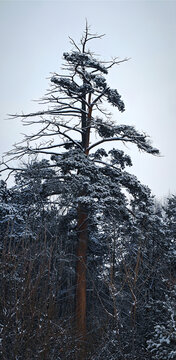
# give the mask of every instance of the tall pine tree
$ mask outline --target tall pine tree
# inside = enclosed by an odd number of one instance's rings
[[[146,135],[136,130],[133,126],[125,125],[117,125],[112,121],[102,105],[107,102],[120,112],[124,112],[125,107],[120,95],[116,89],[111,89],[106,80],[106,76],[111,67],[128,59],[120,61],[115,59],[110,62],[105,62],[97,60],[87,47],[91,40],[103,37],[90,32],[87,25],[79,46],[71,39],[74,49],[70,52],[65,52],[63,56],[65,63],[65,73],[61,75],[55,72],[51,78],[51,89],[43,99],[44,103],[48,103],[48,108],[38,112],[13,116],[22,118],[23,124],[39,124],[41,129],[31,136],[26,136],[23,143],[16,145],[8,154],[13,158],[21,158],[26,155],[39,154],[46,157],[50,156],[50,162],[43,163],[43,169],[48,168],[54,169],[53,176],[46,177],[41,186],[41,194],[46,197],[56,194],[67,199],[68,207],[68,212],[72,209],[75,215],[75,231],[77,235],[76,256],[77,261],[76,270],[76,308],[75,312],[76,330],[79,341],[78,359],[85,359],[86,345],[86,280],[87,258],[90,249],[103,241],[103,223],[109,221],[113,213],[119,224],[126,222],[131,214],[128,192],[134,199],[145,199],[148,195],[146,188],[142,186],[136,178],[124,170],[126,166],[132,166],[130,157],[116,147],[118,142],[135,144],[141,150],[154,155],[159,154],[158,150],[152,147]],[[108,142],[115,145],[107,152],[102,146]],[[13,167],[4,162],[4,170],[13,171]]]

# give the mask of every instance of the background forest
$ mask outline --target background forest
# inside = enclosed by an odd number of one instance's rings
[[[145,133],[139,132],[131,125],[121,124],[110,117],[110,105],[120,112],[125,111],[125,106],[121,97],[117,90],[111,88],[106,77],[111,68],[127,60],[113,59],[109,62],[97,60],[88,47],[90,40],[102,38],[91,33],[87,25],[80,43],[76,44],[71,38],[73,50],[63,54],[65,63],[62,74],[54,73],[51,78],[51,87],[42,100],[44,110],[35,113],[15,115],[21,118],[25,125],[37,125],[38,130],[27,136],[8,153],[7,160],[2,163],[2,171],[14,174],[15,184],[9,188],[3,179],[0,183],[1,296],[0,302],[1,320],[1,352],[3,360],[24,359],[70,359],[153,360],[175,359],[176,355],[176,282],[175,278],[176,264],[175,256],[176,252],[176,196],[172,195],[166,200],[164,206],[156,201],[148,187],[141,184],[139,180],[125,169],[133,165],[131,158],[123,152],[121,144],[132,143],[150,156],[157,156],[160,152],[153,147]],[[13,164],[18,158],[18,166]]]

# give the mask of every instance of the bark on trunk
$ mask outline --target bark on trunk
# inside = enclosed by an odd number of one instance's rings
[[[86,258],[88,238],[88,232],[87,215],[86,211],[80,203],[78,209],[78,236],[77,259],[77,272],[76,295],[76,326],[77,334],[79,341],[79,350],[77,355],[77,359],[81,360],[85,359],[86,353]]]
[[[86,360],[86,261],[88,241],[88,215],[86,209],[80,204],[78,205],[77,220],[78,237],[77,258],[77,266],[76,273],[77,277],[76,284],[76,328],[77,334],[79,341],[79,350],[77,353],[77,360]],[[88,157],[89,152],[88,148],[90,139],[91,119],[92,113],[91,98],[91,94],[89,94],[88,99],[89,108],[88,109],[88,117],[86,114],[86,105],[84,100],[86,100],[86,94],[82,104],[82,111],[83,109],[82,118],[82,132],[83,130],[82,139],[82,144],[85,153]]]

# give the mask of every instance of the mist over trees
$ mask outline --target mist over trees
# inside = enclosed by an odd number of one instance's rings
[[[141,183],[137,178],[125,169],[133,165],[130,156],[120,149],[117,145],[132,143],[150,156],[159,154],[159,150],[152,146],[149,137],[130,125],[117,123],[106,109],[107,105],[116,108],[118,117],[126,108],[118,90],[112,89],[105,78],[112,67],[127,61],[116,58],[111,61],[98,61],[88,47],[90,42],[103,36],[91,33],[87,24],[79,45],[71,38],[73,50],[63,54],[64,64],[62,74],[54,73],[51,77],[51,87],[42,100],[44,109],[35,113],[15,115],[14,118],[20,118],[24,124],[33,127],[32,135],[28,135],[8,153],[2,164],[1,171],[14,174],[15,183],[10,189],[4,180],[0,180],[1,292],[1,351],[3,359],[74,359],[81,360],[111,359],[123,360],[174,359],[176,355],[176,308],[175,303],[176,287],[175,276],[176,196],[172,195],[163,206],[155,201],[149,188]],[[18,166],[14,165],[14,160],[18,160]]]

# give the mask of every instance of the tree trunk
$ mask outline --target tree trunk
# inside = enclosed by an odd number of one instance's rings
[[[86,210],[83,205],[79,204],[78,206],[77,217],[78,241],[77,252],[76,287],[76,330],[79,341],[79,350],[77,353],[77,360],[86,360],[86,261],[88,241],[88,215]],[[86,156],[88,156],[89,152],[88,148],[90,139],[91,119],[92,112],[91,99],[91,94],[89,94],[88,99],[89,108],[88,109],[88,116],[86,116],[86,104],[85,106],[86,94],[82,104],[82,111],[83,109],[82,118],[82,145],[84,149]],[[86,195],[85,193],[81,195]]]
[[[80,203],[78,206],[78,236],[77,259],[77,269],[76,274],[77,272],[76,293],[76,327],[78,339],[79,350],[77,354],[77,359],[81,360],[85,359],[86,353],[86,258],[88,238],[88,232],[87,215],[86,211]]]

